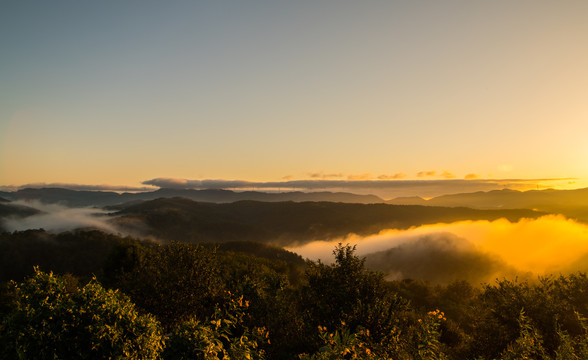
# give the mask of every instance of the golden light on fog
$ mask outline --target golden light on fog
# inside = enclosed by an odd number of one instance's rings
[[[426,225],[405,230],[385,230],[374,236],[363,237],[352,235],[331,241],[318,241],[299,247],[288,249],[311,259],[320,259],[326,262],[332,261],[331,253],[338,242],[357,244],[357,251],[360,256],[401,246],[432,235],[442,238],[457,237],[466,240],[466,246],[472,244],[474,251],[501,259],[505,264],[513,267],[522,273],[531,273],[535,275],[555,274],[587,269],[579,268],[573,264],[588,254],[588,225],[557,215],[549,215],[536,219],[523,219],[517,222],[511,222],[505,219],[490,221],[464,221],[447,224]],[[499,277],[508,275],[504,274],[491,274]],[[461,251],[458,247],[450,251]]]
[[[540,274],[561,271],[588,252],[588,226],[566,218],[560,215],[550,215],[535,219],[523,219],[518,222],[512,223],[505,219],[493,221],[469,221],[452,224],[440,227],[458,236],[470,240],[482,251],[499,255],[503,260],[521,270]]]

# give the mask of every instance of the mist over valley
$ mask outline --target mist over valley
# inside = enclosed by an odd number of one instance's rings
[[[250,241],[280,246],[311,260],[333,263],[332,251],[339,243],[356,245],[358,255],[366,257],[366,265],[371,269],[383,272],[387,279],[421,279],[435,283],[447,283],[457,280],[466,280],[476,284],[493,282],[497,278],[535,278],[540,275],[567,273],[587,270],[588,240],[586,225],[561,215],[550,215],[546,212],[507,206],[532,204],[545,209],[550,207],[528,199],[543,198],[543,204],[558,204],[560,209],[582,209],[580,196],[585,190],[532,192],[508,191],[451,195],[423,201],[424,205],[396,205],[391,201],[385,203],[376,197],[337,193],[286,193],[236,192],[224,190],[161,190],[156,192],[126,194],[52,189],[28,189],[4,194],[5,200],[0,205],[0,227],[9,232],[40,229],[55,233],[80,229],[95,229],[118,235],[149,239],[164,244],[173,241],[196,243],[214,243]],[[472,207],[432,206],[428,204],[467,205]],[[324,198],[336,198],[338,202],[326,202]],[[566,206],[570,197],[575,199],[571,206]],[[299,201],[278,201],[294,197]],[[255,200],[260,198],[271,199],[271,202]],[[378,200],[372,203],[357,203],[369,200]],[[153,199],[157,195],[170,195]],[[482,199],[477,207],[476,199]],[[205,202],[193,198],[209,200]]]

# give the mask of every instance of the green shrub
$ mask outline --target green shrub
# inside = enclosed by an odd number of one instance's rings
[[[150,316],[139,315],[134,306],[127,297],[116,291],[106,290],[95,279],[81,288],[71,286],[61,277],[35,269],[35,275],[19,284],[12,282],[11,287],[12,298],[11,309],[3,319],[0,329],[0,359],[156,359],[164,347],[159,323]]]
[[[327,360],[350,359],[377,359],[377,357],[362,339],[369,336],[369,331],[360,328],[357,333],[350,333],[349,329],[345,327],[332,333],[327,332],[327,327],[319,326],[319,336],[324,345],[315,353],[311,355],[307,354],[302,354],[298,357],[302,360]]]
[[[203,320],[214,312],[215,305],[224,301],[224,285],[219,273],[219,268],[215,251],[196,244],[173,242],[167,245],[146,247],[135,245],[117,247],[108,262],[105,272],[107,285],[119,289],[130,297],[133,302],[141,309],[155,316],[159,320],[166,331],[183,322],[194,317]]]
[[[446,320],[442,312],[435,310],[418,319],[414,324],[403,324],[390,330],[389,336],[381,341],[375,341],[371,332],[359,326],[353,334],[344,322],[334,333],[329,333],[326,327],[319,326],[319,335],[322,345],[313,355],[303,354],[299,356],[301,360],[325,360],[348,359],[388,359],[411,360],[444,360],[449,359],[441,349],[439,327],[441,322]]]
[[[175,327],[168,339],[164,355],[164,360],[186,360],[191,359],[214,360],[221,359],[244,360],[265,360],[265,351],[259,346],[268,342],[268,334],[265,328],[257,328],[249,329],[244,322],[247,315],[248,302],[244,300],[242,296],[236,299],[229,294],[230,300],[221,308],[217,307],[213,317],[203,322],[196,319],[189,320]]]

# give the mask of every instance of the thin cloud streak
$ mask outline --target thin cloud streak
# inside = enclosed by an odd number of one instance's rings
[[[378,178],[380,180],[397,180],[406,178],[406,174],[401,173],[398,173],[393,175],[388,175],[382,174],[384,175],[379,175]]]
[[[308,175],[310,178],[317,179],[323,179],[342,178],[343,176],[343,174],[339,173],[328,174],[324,174],[321,172],[317,172],[319,173],[308,173]]]

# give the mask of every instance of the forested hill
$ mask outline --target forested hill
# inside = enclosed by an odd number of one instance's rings
[[[232,203],[220,204],[197,202],[183,198],[162,198],[151,201],[130,205],[115,213],[113,221],[121,227],[164,240],[173,240],[195,242],[212,241],[254,240],[287,245],[296,242],[306,242],[319,239],[330,239],[345,236],[349,234],[368,235],[390,228],[404,229],[425,224],[466,220],[492,220],[504,218],[514,221],[524,218],[536,218],[545,214],[530,210],[487,210],[404,205],[335,203],[331,202],[271,202],[243,201]]]
[[[22,205],[18,204],[12,204],[7,201],[0,201],[0,219],[4,217],[8,217],[19,218],[30,216],[40,213],[40,211],[36,209]],[[0,225],[0,231],[2,228]]]

